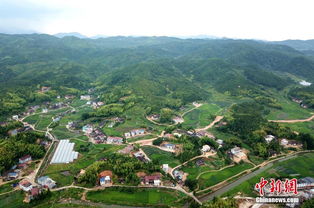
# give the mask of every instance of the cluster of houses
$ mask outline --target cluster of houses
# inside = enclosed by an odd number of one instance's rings
[[[32,157],[30,155],[26,155],[24,156],[20,158],[19,157],[19,161],[17,165],[15,165],[12,167],[10,172],[8,172],[6,179],[7,180],[14,180],[18,178],[21,174],[21,172],[22,170],[27,168],[29,164],[32,160]]]
[[[129,132],[124,133],[125,138],[131,138],[139,136],[144,136],[146,134],[146,130],[142,128],[143,129],[136,129],[132,130]]]
[[[8,135],[13,136],[15,136],[19,133],[33,130],[31,126],[25,125],[25,126],[20,128],[14,129],[12,129],[8,131]]]
[[[292,102],[293,101],[299,104],[300,106],[300,107],[304,108],[308,108],[308,106],[307,105],[303,103],[303,100],[296,98],[292,98]]]
[[[302,143],[298,141],[294,140],[288,140],[284,138],[282,139],[280,139],[280,145],[281,145],[285,148],[290,148],[288,147],[296,148],[300,148],[302,147]]]
[[[25,179],[19,182],[19,188],[25,192],[26,194],[24,200],[25,203],[28,203],[35,199],[42,193],[43,189],[51,189],[55,187],[56,186],[56,182],[47,176],[43,176],[39,178],[38,178],[37,182],[38,184],[34,185],[29,181]]]
[[[281,139],[279,139],[279,144],[285,148],[290,148],[288,147],[296,148],[300,148],[302,147],[302,143],[298,141],[294,140],[290,140],[283,138]],[[273,135],[268,135],[264,137],[265,141],[268,143],[272,142],[272,141],[276,140],[276,137]]]
[[[196,136],[200,138],[205,137],[212,138],[210,139],[215,139],[215,136],[212,134],[204,130],[200,130],[202,131],[198,131],[196,132]]]
[[[93,126],[89,124],[82,127],[82,131],[84,132],[87,137],[89,137],[92,142],[97,144],[101,143],[114,144],[119,144],[117,145],[123,144],[123,138],[121,137],[109,136],[107,137],[101,130],[97,128],[93,128]]]

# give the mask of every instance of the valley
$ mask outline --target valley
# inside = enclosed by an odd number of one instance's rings
[[[242,197],[255,196],[254,184],[259,182],[257,176],[272,177],[286,176],[280,171],[268,175],[270,166],[278,167],[284,161],[303,159],[310,160],[314,148],[313,103],[313,86],[303,86],[291,79],[289,75],[314,82],[314,70],[294,70],[294,62],[308,66],[314,63],[313,59],[289,47],[244,40],[184,40],[173,38],[123,38],[130,46],[124,46],[119,38],[93,40],[70,37],[57,38],[46,35],[1,35],[0,66],[1,92],[0,96],[1,118],[0,139],[1,164],[0,201],[6,207],[43,207],[49,203],[72,204],[129,206],[134,207],[185,207],[205,204],[215,196]],[[302,168],[295,164],[294,173],[297,178],[313,177],[314,173],[311,168]],[[27,189],[31,186],[42,193],[35,196]],[[49,57],[41,55],[49,45]],[[16,41],[21,44],[21,49],[15,48]],[[33,49],[34,40],[39,48]],[[286,60],[291,61],[291,66],[286,64]],[[68,145],[62,146],[65,140]]]

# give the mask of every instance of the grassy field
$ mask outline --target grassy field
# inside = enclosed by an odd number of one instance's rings
[[[253,192],[255,184],[259,182],[261,177],[267,178],[271,178],[286,177],[290,178],[294,177],[299,178],[305,177],[307,176],[314,177],[314,165],[313,167],[314,159],[314,153],[307,153],[291,159],[284,161],[275,163],[272,167],[266,170],[254,177],[246,181],[224,194],[224,196],[231,196],[236,194],[240,192],[248,196],[256,196],[255,192]]]
[[[83,190],[77,189],[66,189],[68,190],[63,190],[55,192],[51,192],[51,195],[46,197],[44,200],[35,201],[29,204],[23,203],[24,195],[25,197],[25,192],[21,191],[16,191],[12,193],[0,196],[0,207],[7,208],[32,208],[36,207],[37,208],[58,207],[73,207],[72,205],[70,206],[55,206],[58,201],[63,198],[65,198],[80,199],[82,195]]]
[[[148,146],[141,146],[142,149],[147,155],[150,159],[158,161],[161,164],[167,164],[172,168],[180,164],[179,160],[175,158],[173,153],[167,152],[154,147]]]
[[[202,174],[199,178],[198,182],[201,190],[214,185],[227,179],[232,176],[237,174],[245,170],[253,167],[251,164],[247,163],[244,163],[231,167],[225,169],[220,171],[215,171]]]
[[[0,207],[7,208],[17,208],[32,207],[24,204],[26,203],[23,203],[24,196],[24,192],[22,191],[16,191],[9,194],[1,195],[0,196]]]
[[[210,157],[210,158],[207,159],[203,161],[205,161],[205,165],[203,166],[198,166],[196,165],[196,161],[200,159],[198,159],[194,160],[188,163],[184,166],[182,166],[181,170],[184,172],[188,173],[188,176],[186,176],[190,179],[196,179],[197,176],[203,172],[206,171],[214,170],[219,169],[226,165],[224,160],[223,159]]]
[[[124,113],[126,119],[124,123],[119,125],[115,128],[116,130],[122,133],[126,132],[132,129],[140,128],[142,127],[147,128],[149,127],[157,131],[160,131],[165,127],[156,125],[149,121],[144,117],[145,113],[145,109],[143,107],[139,106],[135,106],[125,112]]]
[[[183,126],[190,126],[194,128],[196,128],[203,127],[207,125],[211,122],[213,121],[213,116],[217,115],[217,114],[221,109],[218,105],[214,104],[203,104],[202,106],[188,113],[184,116],[184,120]]]
[[[106,155],[110,154],[117,151],[118,150],[123,148],[124,146],[111,145],[105,144],[97,144],[97,145],[76,140],[72,140],[70,141],[75,143],[75,151],[78,151],[80,153],[79,158],[72,163],[68,164],[53,164],[48,166],[48,167],[43,174],[44,175],[49,175],[52,179],[57,181],[59,187],[69,185],[73,182],[74,176],[76,176],[80,171],[80,169],[83,169],[90,165],[101,158],[106,157]],[[89,145],[89,148],[87,152],[80,152],[80,146],[82,145],[84,146]],[[64,171],[69,171],[70,175],[65,175],[61,173]]]
[[[20,180],[16,180],[12,181],[6,184],[0,186],[0,194],[3,193],[8,192],[13,190],[12,184],[20,182],[18,181]]]
[[[69,131],[65,126],[58,126],[54,128],[53,129],[51,133],[55,135],[58,139],[63,139],[76,138],[82,136],[81,134],[77,134]]]
[[[282,126],[290,127],[293,130],[299,132],[313,134],[314,132],[314,120],[313,120],[309,122],[292,123],[281,123]]]
[[[310,117],[310,114],[311,110],[302,108],[296,103],[292,101],[283,98],[278,100],[278,104],[280,104],[282,108],[283,109],[277,109],[271,108],[270,114],[267,115],[267,119],[274,120],[296,119],[304,119]]]
[[[133,188],[135,189],[130,188],[124,189],[126,190],[115,188],[110,188],[103,190],[99,191],[87,192],[87,199],[92,201],[105,203],[108,204],[116,204],[134,206],[151,206],[158,207],[156,206],[177,207],[181,207],[184,203],[183,199],[184,195],[180,192],[172,190],[162,189],[146,189],[148,188],[143,189]]]

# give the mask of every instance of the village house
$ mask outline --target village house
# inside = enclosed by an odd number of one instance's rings
[[[208,152],[212,149],[211,148],[209,145],[203,145],[201,150],[203,153]]]
[[[178,180],[182,180],[184,175],[184,172],[182,171],[175,170],[173,173],[174,177]]]
[[[223,140],[219,139],[216,140],[216,141],[219,145],[223,145]]]
[[[42,111],[42,113],[48,113],[48,109],[47,108],[43,108]]]
[[[19,116],[17,115],[13,115],[12,118],[14,120],[18,120],[19,118]]]
[[[270,135],[268,135],[265,137],[264,138],[267,143],[269,143],[276,138],[274,137],[276,136]]]
[[[43,86],[41,88],[41,92],[43,93],[47,92],[51,90],[51,87]]]
[[[30,155],[26,155],[24,156],[20,158],[19,157],[19,162],[20,164],[28,162],[32,160],[32,157]]]
[[[131,131],[124,134],[126,138],[129,138],[139,136],[145,135],[145,129],[133,129],[135,130],[131,130]]]
[[[147,162],[147,161],[144,154],[141,152],[137,152],[133,153],[134,157],[143,162]]]
[[[175,150],[176,146],[175,144],[168,143],[166,144],[165,144],[162,146],[170,150]]]
[[[22,164],[18,164],[17,167],[19,169],[25,169],[29,166],[25,163],[20,163]]]
[[[100,143],[104,143],[106,138],[106,135],[99,129],[94,129],[94,131],[93,131],[89,134],[87,134],[88,137],[92,139],[93,139],[94,142],[99,144]]]
[[[169,169],[169,165],[168,164],[164,164],[163,163],[162,168],[165,173],[168,173]]]
[[[233,157],[233,160],[236,162],[238,162],[244,159],[246,159],[246,155],[242,150],[242,149],[238,147],[235,147],[230,150],[232,151],[230,151]]]
[[[174,136],[178,137],[179,138],[184,135],[188,135],[188,133],[184,130],[176,129],[178,130],[175,130],[172,132]]]
[[[56,182],[47,176],[43,176],[37,179],[38,184],[39,184],[45,188],[47,188],[51,189],[55,187],[56,186]]]
[[[59,116],[55,117],[52,117],[53,122],[59,122],[61,119],[61,117]]]
[[[183,118],[179,116],[175,116],[172,120],[177,124],[185,122],[184,121],[184,119]]]
[[[104,170],[106,171],[102,171],[99,175],[99,184],[102,186],[107,186],[112,184],[112,171],[108,170]]]
[[[26,180],[22,180],[19,184],[19,186],[22,190],[26,192],[30,191],[33,187],[31,183],[30,182]]]
[[[166,135],[165,133],[163,137],[169,139],[173,137],[173,135],[168,133]]]
[[[65,97],[64,98],[68,100],[68,99],[72,99],[76,97],[73,95],[65,95]]]
[[[107,144],[122,144],[123,142],[123,138],[119,137],[115,137],[109,136],[107,139]]]
[[[65,106],[67,105],[62,102],[57,102],[59,103],[55,103],[49,106],[49,108],[54,109],[59,109],[65,107],[67,107]]]
[[[281,139],[280,142],[281,145],[284,146],[288,145],[289,141],[286,139]]]
[[[82,131],[86,134],[89,134],[93,132],[93,126],[89,124],[86,125],[82,127]]]
[[[3,127],[7,125],[9,123],[5,122],[0,122],[0,126]]]
[[[199,166],[204,166],[205,165],[205,161],[202,159],[200,159],[196,161],[196,165]]]
[[[206,131],[198,131],[197,133],[196,131],[196,136],[200,138],[202,137],[206,137],[210,138],[215,139],[215,136],[212,134]]]
[[[91,96],[89,95],[81,95],[80,98],[80,100],[84,100],[89,101],[91,100]]]
[[[8,130],[8,134],[11,136],[16,136],[18,133],[18,129],[14,129],[9,131]]]
[[[303,100],[296,98],[292,98],[292,102],[293,101],[299,104],[303,102]]]
[[[109,123],[108,126],[109,128],[113,128],[116,123],[113,121]]]
[[[119,153],[124,154],[129,154],[134,150],[134,146],[133,145],[129,145],[127,146],[121,150],[118,151]]]
[[[152,114],[154,115],[150,115],[149,118],[152,120],[156,121],[160,119],[160,115],[158,114]]]
[[[143,180],[144,184],[149,185],[160,186],[161,184],[161,179],[160,181],[161,177],[158,175],[147,175],[149,176],[144,176],[144,179]]]
[[[41,192],[41,189],[37,188],[39,187],[34,187],[28,192],[27,193],[25,199],[24,198],[23,202],[28,203],[29,203],[37,197],[38,197]]]
[[[10,180],[14,180],[18,178],[19,176],[18,172],[10,172],[9,174],[8,172],[7,178]]]
[[[74,129],[78,127],[78,123],[77,122],[69,121],[67,125],[66,124],[66,128],[70,129]]]

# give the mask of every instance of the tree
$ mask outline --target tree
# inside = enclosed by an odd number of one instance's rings
[[[203,208],[236,208],[238,207],[236,203],[235,199],[231,198],[223,199],[219,197],[215,197],[212,201],[205,203],[200,207]]]
[[[197,187],[197,180],[195,179],[186,179],[185,183],[185,187],[186,186],[192,191],[196,189]]]

